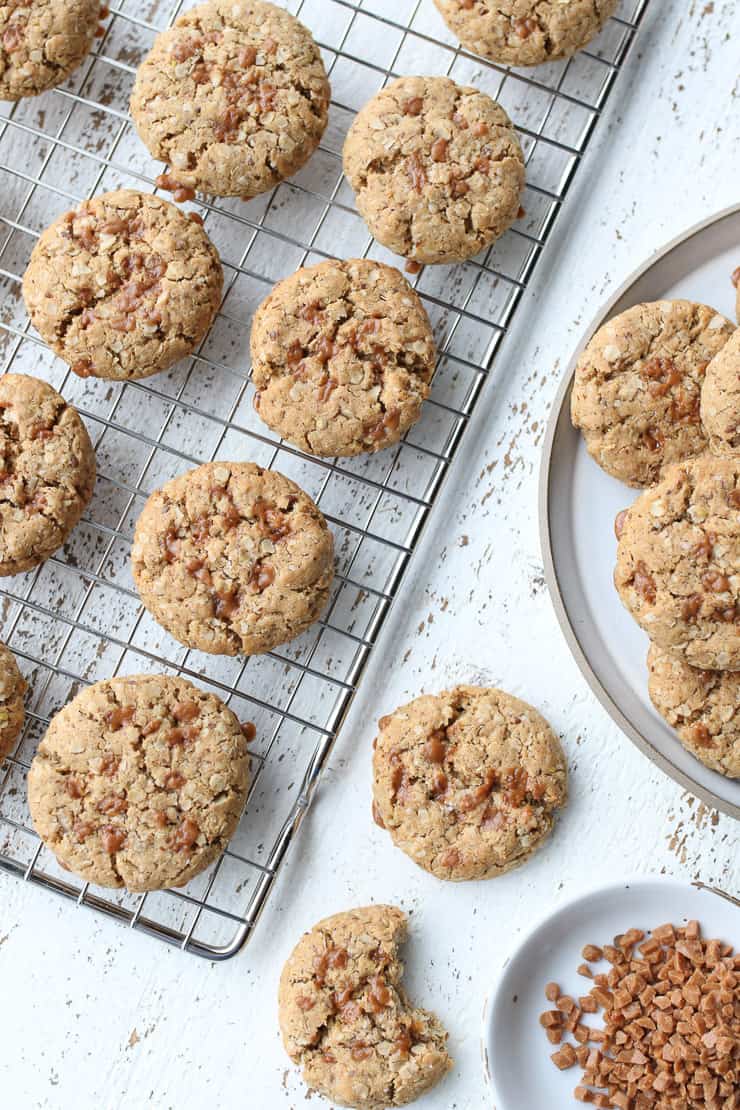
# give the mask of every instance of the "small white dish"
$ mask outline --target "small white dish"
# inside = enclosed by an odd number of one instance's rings
[[[614,936],[633,927],[647,931],[669,921],[678,926],[693,918],[699,921],[704,937],[717,937],[739,949],[740,945],[740,900],[706,887],[669,879],[642,877],[627,880],[577,896],[548,915],[529,933],[506,962],[485,1006],[482,1046],[484,1065],[496,1110],[573,1110],[580,1105],[572,1096],[582,1073],[578,1066],[560,1073],[549,1057],[557,1048],[550,1044],[539,1022],[540,1013],[553,1007],[545,998],[544,987],[550,980],[558,983],[564,994],[576,996],[588,993],[590,982],[576,972],[583,959],[581,951],[586,944],[611,944]],[[609,965],[594,965],[599,970],[607,970]]]

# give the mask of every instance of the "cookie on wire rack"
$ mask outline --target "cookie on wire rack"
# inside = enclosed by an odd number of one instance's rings
[[[251,198],[268,191],[303,167],[317,148],[327,125],[331,90],[319,49],[307,28],[287,11],[263,0],[209,0],[178,17],[173,27],[158,36],[150,53],[139,68],[131,100],[131,114],[140,137],[154,157],[171,165],[167,185],[174,190],[198,190],[213,196]]]
[[[245,805],[249,774],[246,739],[237,717],[217,698],[184,679],[165,675],[141,675],[101,681],[83,690],[54,717],[34,759],[28,777],[29,806],[36,831],[64,866],[85,880],[98,885],[144,891],[183,886],[218,858],[233,834]]]

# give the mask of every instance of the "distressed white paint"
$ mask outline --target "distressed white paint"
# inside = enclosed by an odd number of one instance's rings
[[[561,368],[598,305],[651,250],[699,219],[737,199],[740,129],[737,53],[740,17],[736,1],[653,0],[651,12],[545,258],[518,327],[494,375],[421,549],[318,797],[251,946],[240,958],[216,967],[186,956],[0,875],[1,1084],[3,1105],[15,1108],[212,1107],[296,1108],[308,1105],[303,1086],[278,1044],[275,995],[281,964],[301,931],[328,912],[378,899],[395,902],[412,912],[413,940],[408,952],[410,993],[440,1014],[450,1031],[456,1071],[423,1105],[429,1110],[480,1110],[489,1105],[479,1057],[480,1016],[489,983],[511,947],[532,919],[585,884],[632,872],[670,873],[739,889],[738,826],[700,807],[633,749],[599,707],[567,653],[544,590],[536,519],[536,483],[543,426]],[[572,801],[549,846],[524,869],[487,885],[443,886],[414,868],[369,821],[369,765],[374,720],[408,697],[460,681],[496,682],[537,704],[563,736],[572,773]]]

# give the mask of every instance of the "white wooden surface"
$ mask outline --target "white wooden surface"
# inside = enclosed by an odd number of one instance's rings
[[[738,824],[705,809],[650,765],[619,733],[588,691],[562,641],[544,589],[536,519],[536,488],[542,430],[563,364],[598,305],[649,252],[686,226],[739,198],[740,132],[738,53],[740,7],[734,0],[656,0],[540,270],[522,316],[488,389],[369,675],[317,799],[254,940],[243,956],[223,965],[204,964],[0,874],[1,1103],[16,1110],[28,1108],[205,1107],[297,1108],[309,1104],[304,1087],[280,1046],[276,1020],[276,988],[281,965],[300,932],[326,913],[376,900],[393,901],[412,913],[412,942],[408,950],[408,987],[415,1000],[436,1010],[447,1024],[457,1068],[423,1104],[427,1110],[477,1110],[490,1105],[480,1060],[480,1019],[486,992],[508,951],[531,921],[582,886],[631,873],[667,873],[705,880],[739,893]],[[572,801],[549,846],[524,869],[487,884],[442,885],[412,866],[369,819],[370,747],[375,719],[407,698],[460,681],[497,683],[538,705],[563,736],[571,771]]]

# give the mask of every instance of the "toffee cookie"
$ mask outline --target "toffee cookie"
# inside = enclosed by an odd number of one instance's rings
[[[667,468],[660,483],[643,493],[627,512],[618,518],[618,546],[615,585],[625,606],[657,646],[680,656],[691,666],[709,670],[740,670],[740,459],[707,455]]]
[[[740,673],[703,670],[691,667],[680,658],[652,645],[648,654],[649,692],[654,707],[675,731],[684,747],[709,768],[731,778],[740,778]]]
[[[145,891],[185,885],[220,855],[236,828],[246,801],[249,765],[245,738],[236,716],[214,695],[204,692],[183,679],[161,675],[142,675],[102,681],[82,691],[54,717],[35,757],[28,776],[29,804],[34,826],[45,843],[66,867],[87,881],[103,886]]]
[[[297,943],[282,972],[279,991],[279,1018],[284,1046],[293,1061],[301,1065],[306,1083],[332,1102],[362,1110],[372,1110],[407,1105],[435,1085],[453,1065],[445,1048],[447,1035],[434,1013],[412,1007],[401,986],[403,970],[398,951],[407,936],[407,918],[393,906],[376,905],[340,913],[321,921]]]
[[[701,415],[705,430],[709,437],[711,449],[720,454],[726,452],[740,456],[740,328],[738,328],[716,356],[712,360],[707,368],[701,396]]]
[[[324,456],[348,456],[380,450],[394,443],[418,420],[435,366],[435,346],[429,319],[416,293],[397,270],[367,259],[328,262],[298,272],[279,283],[256,312],[251,333],[252,376],[257,392],[254,405],[267,425],[303,450]]]
[[[223,277],[219,256],[202,227],[164,199],[126,189],[102,195],[61,217],[43,233],[33,252],[22,286],[29,317],[45,341],[80,376],[120,380],[141,379],[166,369],[193,351],[207,332],[220,305]]]
[[[461,686],[435,696],[422,696],[381,719],[373,757],[373,813],[377,823],[388,830],[394,843],[421,867],[442,879],[456,881],[495,877],[525,862],[552,831],[555,810],[567,802],[567,768],[559,740],[542,716],[526,703],[498,689]]]
[[[617,0],[507,0],[435,0],[436,5],[450,29],[467,49],[496,62],[518,66],[531,66],[571,56],[587,45],[600,31],[617,7]]]
[[[318,146],[327,124],[330,88],[320,52],[308,29],[289,13],[262,0],[210,0],[179,17],[173,28],[160,34],[144,63],[139,67],[131,101],[131,113],[140,137],[154,157],[171,164],[172,188],[185,187],[218,196],[237,196],[247,199],[268,191],[304,166]]]
[[[97,32],[101,11],[101,0],[3,0],[0,4],[0,100],[16,101],[25,97],[30,97],[63,83],[88,54]]]
[[[312,500],[296,484],[279,474],[249,463],[209,463],[172,480],[150,497],[137,523],[132,552],[133,575],[144,605],[167,631],[185,645],[208,653],[232,655],[262,653],[295,638],[316,620],[327,603],[333,576],[333,539],[324,518]]]
[[[583,352],[576,367],[571,403],[572,423],[582,431],[589,453],[606,472],[633,487],[647,487],[658,480],[662,467],[703,452],[708,444],[700,419],[700,396],[706,368],[730,337],[735,327],[711,307],[683,300],[640,303],[614,317],[598,330]]]
[[[405,77],[392,82],[362,108],[350,129],[344,148],[344,170],[355,193],[357,207],[376,239],[397,254],[421,263],[452,263],[471,258],[500,237],[517,217],[525,179],[524,159],[517,135],[505,111],[492,98],[472,87],[461,87],[447,77]]]
[[[25,375],[6,373],[0,380],[0,576],[15,575],[38,565],[60,548],[82,515],[93,494],[96,473],[95,456],[86,428],[75,409],[44,381]]]
[[[11,751],[22,729],[25,716],[23,699],[28,686],[20,672],[14,655],[6,645],[0,643],[0,763]]]

